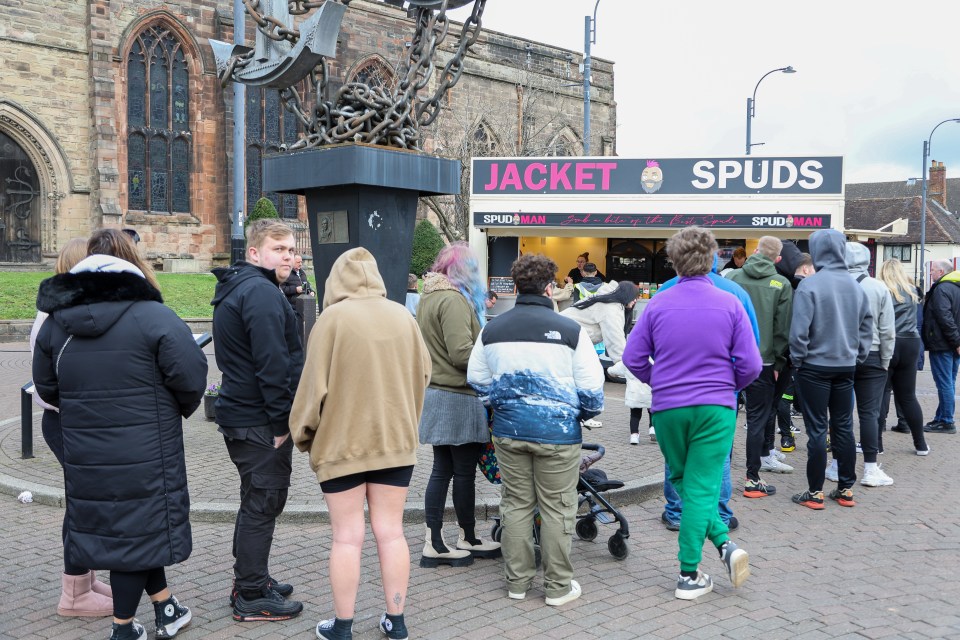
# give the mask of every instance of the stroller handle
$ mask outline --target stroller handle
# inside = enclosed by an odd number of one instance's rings
[[[581,448],[585,450],[595,451],[599,452],[601,458],[605,453],[605,449],[602,445],[595,443],[582,443]]]

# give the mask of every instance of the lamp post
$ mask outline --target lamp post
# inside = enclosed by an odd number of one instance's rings
[[[230,265],[245,258],[245,244],[242,217],[245,206],[246,169],[245,162],[245,85],[233,82],[233,130],[232,134],[233,154],[233,183],[230,258]],[[234,0],[234,44],[243,45],[245,38],[245,8],[242,0]]]
[[[937,128],[943,124],[949,122],[960,122],[960,118],[954,118],[945,120],[937,124],[932,130],[927,140],[923,141],[922,194],[920,220],[920,269],[919,282],[921,291],[924,291],[925,269],[925,254],[926,224],[927,210],[926,206],[927,196],[927,164],[931,145],[932,137]]]
[[[584,112],[583,141],[584,155],[589,156],[590,152],[591,126],[590,128],[590,93],[591,71],[591,56],[590,52],[591,44],[596,42],[596,16],[597,10],[600,0],[596,0],[592,18],[590,15],[585,16],[584,22],[585,26],[584,31],[583,89],[584,99]]]
[[[746,155],[751,155],[751,150],[752,146],[758,146],[765,143],[751,143],[751,121],[755,114],[755,103],[756,93],[759,86],[763,79],[772,74],[777,72],[781,72],[791,74],[797,71],[791,66],[780,68],[772,70],[763,75],[757,83],[752,96],[747,99],[746,128]]]

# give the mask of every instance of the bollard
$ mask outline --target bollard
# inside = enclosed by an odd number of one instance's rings
[[[317,319],[317,297],[307,295],[296,297],[295,302],[299,322],[298,329],[302,345],[306,347],[308,337]]]
[[[28,459],[33,458],[33,439],[32,400],[31,395],[35,392],[32,380],[21,388],[21,459]]]

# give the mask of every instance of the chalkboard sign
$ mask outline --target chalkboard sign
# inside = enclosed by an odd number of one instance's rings
[[[514,280],[508,276],[495,276],[493,277],[489,277],[489,290],[499,294],[515,294],[515,287]]]

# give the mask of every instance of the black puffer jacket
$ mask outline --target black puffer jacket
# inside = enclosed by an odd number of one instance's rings
[[[38,333],[33,362],[33,379],[41,399],[59,408],[63,442],[66,503],[66,554],[74,564],[100,569],[136,571],[171,565],[189,558],[192,548],[182,420],[198,407],[206,385],[207,362],[186,324],[163,303],[159,292],[134,273],[81,272],[57,275],[40,284],[37,308],[51,314]]]
[[[931,288],[927,294],[923,307],[922,324],[922,336],[925,348],[929,351],[952,351],[960,347],[960,271],[953,271],[941,277]]]

